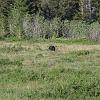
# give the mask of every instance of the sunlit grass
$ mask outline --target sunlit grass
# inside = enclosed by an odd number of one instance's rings
[[[83,45],[80,43],[73,44],[73,43],[69,45],[69,41],[67,45],[67,43],[51,41],[48,42],[44,41],[40,43],[38,41],[38,43],[30,41],[16,41],[9,42],[5,41],[0,41],[0,100],[75,100],[99,100],[100,98],[100,44],[96,45],[91,45],[87,43]],[[48,50],[49,46],[49,45],[54,44],[56,47],[56,51],[54,52]],[[66,41],[64,40],[59,40],[62,41]]]

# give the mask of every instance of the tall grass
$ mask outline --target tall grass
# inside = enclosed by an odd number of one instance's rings
[[[85,49],[83,45],[79,45],[80,43],[83,44],[83,41],[80,40],[79,42],[74,42],[70,45],[65,46],[65,43],[68,44],[72,40],[68,41],[62,39],[62,41],[66,41],[64,43],[59,40],[58,42],[52,41],[47,42],[47,40],[41,42],[27,41],[1,41],[0,44],[0,95],[0,99],[3,100],[12,100],[16,99],[21,100],[43,100],[71,100],[75,99],[82,100],[98,100],[100,97],[100,72],[99,68],[100,64],[100,46],[98,45],[89,45],[85,44]],[[48,48],[51,43],[55,43],[56,47],[57,48],[55,52],[49,51]],[[78,43],[74,46],[73,43]],[[97,48],[89,48],[92,47],[92,46]],[[72,49],[73,46],[73,51]],[[68,50],[66,49],[69,48]]]

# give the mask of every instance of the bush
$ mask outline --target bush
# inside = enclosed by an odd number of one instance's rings
[[[89,39],[100,40],[100,24],[97,22],[93,23],[89,26],[89,32],[88,30],[87,36]]]

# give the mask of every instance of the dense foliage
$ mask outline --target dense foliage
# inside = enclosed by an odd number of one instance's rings
[[[100,0],[0,0],[0,33],[5,35],[6,36],[10,35],[8,34],[13,34],[19,36],[17,37],[21,37],[24,33],[25,36],[27,34],[31,36],[36,35],[44,36],[45,33],[45,37],[48,37],[52,35],[50,34],[55,34],[59,36],[66,36],[66,31],[67,33],[67,37],[69,32],[70,22],[73,20],[79,20],[87,22],[91,24],[92,22],[97,21],[99,22],[100,20]],[[54,27],[55,25],[55,29]]]

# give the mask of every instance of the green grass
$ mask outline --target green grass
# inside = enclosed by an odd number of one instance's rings
[[[92,43],[88,42],[84,42],[80,40],[75,40],[70,43],[71,40],[67,40],[62,39],[53,41],[49,40],[39,40],[43,42],[36,41],[38,42],[32,40],[28,41],[23,40],[19,41],[9,41],[11,40],[0,41],[0,100],[99,100],[100,98],[100,47],[99,43],[94,42]],[[54,52],[48,50],[49,45],[50,45],[53,44],[56,46],[56,51]],[[74,42],[77,41],[79,42]]]
[[[100,43],[99,39],[98,41],[92,39],[80,38],[52,38],[48,39],[33,37],[34,38],[30,37],[23,38],[25,37],[19,38],[15,36],[11,36],[7,37],[0,36],[0,40],[2,41],[11,42],[18,42],[18,41],[22,42],[26,42],[27,41],[31,43],[42,43],[40,42],[45,43],[52,43],[50,42],[57,43],[61,43],[65,44],[63,43],[71,45],[69,44],[84,44],[82,45],[88,44],[89,45],[100,44]]]

